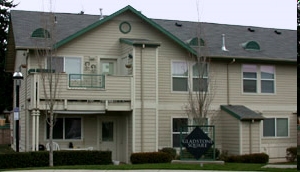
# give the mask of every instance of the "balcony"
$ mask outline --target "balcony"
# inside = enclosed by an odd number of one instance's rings
[[[56,109],[61,110],[127,110],[131,110],[132,90],[132,76],[119,76],[101,75],[79,74],[67,74],[63,73],[59,74],[49,73],[30,73],[27,77],[27,90],[26,97],[29,103],[29,109],[36,107],[42,109],[46,109],[46,101],[49,100],[49,92],[52,82],[52,91],[56,91],[55,97],[56,105]],[[54,86],[56,82],[57,86]]]
[[[105,86],[105,75],[101,75],[83,74],[69,74],[69,88],[103,88],[104,90]]]

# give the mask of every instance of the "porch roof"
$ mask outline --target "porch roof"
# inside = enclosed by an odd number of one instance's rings
[[[228,113],[239,120],[243,121],[256,120],[262,120],[265,118],[262,115],[242,105],[221,105],[221,109]]]
[[[93,114],[103,114],[106,112],[103,110],[94,111],[90,110],[54,110],[53,112],[57,114],[86,114],[84,115]]]

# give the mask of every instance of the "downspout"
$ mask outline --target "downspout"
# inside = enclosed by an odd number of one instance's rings
[[[227,105],[230,105],[230,92],[229,85],[230,87],[229,80],[229,65],[233,64],[235,61],[234,57],[232,60],[232,61],[227,64]]]
[[[144,92],[143,87],[144,87],[143,82],[143,49],[145,48],[145,44],[143,44],[141,48],[141,57],[140,64],[141,76],[140,80],[141,84],[140,82],[141,91],[140,95],[141,101],[141,152],[145,151],[144,150],[144,133],[143,135],[144,131],[144,94],[143,96]]]

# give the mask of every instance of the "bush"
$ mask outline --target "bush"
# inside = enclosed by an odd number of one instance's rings
[[[246,163],[267,163],[269,160],[269,156],[267,154],[263,153],[256,153],[254,154],[237,155],[232,155],[227,157],[225,160],[225,162],[229,162]]]
[[[171,159],[175,159],[177,155],[176,150],[173,148],[161,148],[163,149],[159,150],[159,152],[163,152],[168,154],[173,158]]]
[[[111,158],[111,152],[107,151],[53,151],[54,166],[73,165],[104,165],[112,163]],[[37,167],[44,167],[49,165],[49,151],[40,151],[38,152],[25,152],[5,154],[0,154],[0,169],[13,168]]]
[[[286,149],[286,157],[287,161],[292,162],[294,162],[296,160],[297,154],[297,147],[290,147]]]
[[[154,163],[170,163],[172,159],[172,158],[168,153],[162,152],[147,152],[143,153],[135,153],[131,154],[130,159],[132,164],[137,164]]]

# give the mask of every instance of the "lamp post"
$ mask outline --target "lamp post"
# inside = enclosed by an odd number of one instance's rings
[[[15,91],[16,97],[16,104],[14,110],[14,119],[16,122],[15,121],[16,127],[15,126],[16,132],[16,152],[19,152],[19,96],[20,82],[23,78],[23,76],[21,72],[14,72],[13,76],[13,80],[17,81],[16,82],[16,93]]]

